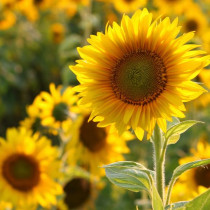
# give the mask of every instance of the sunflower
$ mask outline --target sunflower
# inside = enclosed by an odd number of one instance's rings
[[[181,175],[178,181],[175,185],[172,191],[172,202],[176,202],[182,200],[190,200],[194,198],[207,190],[210,186],[210,163],[208,166],[202,167],[193,168]],[[205,159],[210,158],[210,144],[206,141],[204,137],[202,137],[198,143],[197,145],[197,149],[192,149],[191,151],[193,155],[194,156],[185,157],[180,159],[178,163],[183,164],[190,162],[201,159]]]
[[[41,94],[37,96],[41,98],[38,104],[38,108],[40,109],[40,116],[42,125],[47,127],[54,128],[56,133],[56,130],[62,128],[63,124],[67,123],[74,115],[73,113],[77,111],[77,109],[75,105],[78,99],[77,95],[75,95],[75,93],[71,87],[68,87],[64,90],[62,90],[62,86],[55,87],[55,84],[51,83],[49,87],[50,91],[50,93],[44,91],[40,93]]]
[[[62,41],[64,37],[65,29],[63,25],[59,23],[54,23],[51,27],[52,35],[52,39],[54,43],[58,44]]]
[[[142,7],[146,5],[147,4],[147,0],[117,0],[119,1],[113,0],[114,5],[117,11],[121,12],[122,13],[130,13],[136,11],[137,9]]]
[[[163,13],[171,14],[170,13],[180,14],[184,12],[186,8],[192,5],[193,0],[154,0],[154,5]]]
[[[198,108],[202,108],[208,106],[210,103],[210,93],[208,92],[206,93],[205,93],[198,98],[194,101],[194,105]],[[210,89],[210,82],[209,84],[210,78],[210,70],[205,69],[201,71],[198,76],[198,81],[202,83],[209,89]]]
[[[1,12],[0,17],[0,30],[6,30],[12,27],[16,22],[16,17],[13,12],[12,12],[8,10],[5,10]]]
[[[130,152],[126,144],[126,141],[132,139],[133,136],[128,132],[125,132],[120,138],[115,129],[112,127],[101,128],[97,127],[97,123],[92,121],[88,122],[89,114],[91,113],[86,112],[86,113],[79,115],[77,119],[73,124],[71,128],[72,132],[72,138],[69,142],[67,146],[68,158],[70,166],[71,165],[79,163],[82,167],[83,166],[93,174],[96,175],[104,175],[104,170],[98,167],[113,162],[117,161],[124,160],[123,156],[122,154]]]
[[[130,18],[124,14],[120,27],[117,23],[113,23],[113,27],[107,26],[105,34],[99,32],[96,37],[92,35],[88,41],[91,45],[77,49],[83,59],[77,61],[78,65],[69,67],[76,74],[81,85],[76,88],[82,97],[79,103],[91,107],[92,113],[90,119],[99,116],[101,117],[94,119],[101,122],[97,126],[106,126],[114,123],[120,134],[127,128],[132,127],[138,138],[143,140],[144,131],[147,131],[147,138],[150,138],[156,122],[163,131],[166,132],[166,120],[172,121],[172,116],[181,117],[186,117],[182,112],[186,110],[183,102],[189,101],[194,99],[201,95],[205,90],[200,86],[190,80],[196,76],[205,65],[209,64],[209,56],[197,57],[201,52],[193,49],[198,45],[188,44],[184,44],[193,37],[194,33],[192,32],[183,35],[176,38],[180,31],[180,27],[177,26],[178,18],[171,23],[168,17],[163,20],[155,20],[152,24],[152,14],[145,9],[143,11],[139,10]]]
[[[65,184],[63,188],[64,194],[64,199],[60,201],[58,205],[58,209],[64,210],[73,209],[81,210],[94,209],[94,201],[97,197],[98,191],[101,187],[100,183],[96,182],[91,179],[89,179],[82,177],[74,177]]]
[[[58,178],[59,169],[58,150],[50,145],[50,141],[45,137],[39,138],[37,134],[32,135],[32,131],[22,128],[12,128],[7,130],[6,137],[6,142],[2,137],[0,140],[0,192],[1,190],[0,199],[6,201],[11,202],[14,206],[24,208],[28,206],[32,207],[38,204],[44,207],[56,204],[56,198],[55,196],[62,193],[62,188],[58,183],[54,181],[54,178]]]
[[[10,203],[2,201],[0,201],[0,210],[12,210],[12,205]]]
[[[32,104],[27,107],[26,106],[26,110],[28,117],[27,117],[22,121],[20,123],[21,126],[24,127],[28,129],[30,129],[34,132],[36,132],[40,131],[44,128],[41,123],[40,113],[40,109],[39,109],[38,105],[41,100],[41,99],[38,95],[34,100]]]
[[[183,32],[187,32],[194,31],[196,32],[196,35],[201,36],[207,29],[208,25],[208,21],[204,14],[200,8],[197,4],[193,3],[191,6],[187,7],[187,8],[184,13],[185,18],[181,22],[183,26],[182,28]]]
[[[76,14],[78,7],[82,5],[83,6],[88,6],[89,4],[89,0],[60,0],[58,1],[57,1],[56,5],[56,9],[61,10],[59,11],[64,11],[67,16],[70,17],[74,16]]]

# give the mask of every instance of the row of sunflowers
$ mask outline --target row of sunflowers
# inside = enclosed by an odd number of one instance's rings
[[[141,139],[149,139],[152,135],[155,123],[165,132],[170,124],[165,122],[185,117],[183,113],[187,108],[186,118],[204,121],[206,125],[197,125],[183,135],[178,143],[169,147],[166,162],[166,183],[168,183],[173,170],[179,164],[210,158],[209,127],[210,94],[206,91],[210,89],[209,57],[204,54],[210,52],[210,0],[178,0],[21,0],[0,0],[0,125],[0,210],[49,209],[105,210],[132,209],[146,210],[152,209],[147,192],[133,193],[112,185],[105,177],[104,165],[119,161],[132,160],[142,163],[153,169],[151,143]],[[182,174],[172,189],[171,202],[191,200],[207,191],[210,186],[210,164],[203,167],[194,168]],[[146,70],[154,68],[157,73],[153,76],[153,70],[148,72],[143,83],[139,82],[142,75],[131,71],[139,66]],[[163,68],[164,64],[158,55],[147,50],[152,47],[167,58],[168,66]],[[152,103],[169,85],[170,89],[160,103]],[[196,99],[185,107],[182,102],[190,101]],[[110,68],[115,72],[113,78],[109,73]],[[173,65],[176,65],[177,72],[167,73],[174,70]],[[109,95],[112,87],[115,98]],[[180,59],[189,58],[188,63]],[[145,44],[150,36],[150,44]],[[91,44],[82,48],[75,49],[84,45]],[[111,87],[108,81],[111,77]],[[117,103],[116,98],[122,101]],[[139,36],[143,41],[138,41]],[[113,45],[112,39],[116,41]]]

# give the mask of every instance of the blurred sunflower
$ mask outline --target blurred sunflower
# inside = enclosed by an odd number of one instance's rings
[[[184,14],[185,17],[184,20],[181,21],[181,23],[183,26],[182,28],[183,32],[188,32],[195,31],[198,36],[202,35],[207,29],[208,25],[208,21],[207,16],[206,18],[203,12],[202,12],[200,8],[197,4],[193,3],[193,4],[185,9]]]
[[[54,43],[58,44],[62,41],[64,37],[65,29],[63,25],[59,23],[54,23],[51,27],[52,35],[52,39]]]
[[[193,32],[185,34],[176,38],[180,31],[180,27],[177,26],[178,18],[171,23],[168,17],[163,20],[155,20],[152,24],[152,14],[145,9],[143,11],[139,10],[130,18],[124,14],[120,26],[114,22],[112,27],[108,25],[104,34],[99,32],[96,36],[92,35],[88,41],[91,45],[86,46],[82,48],[77,48],[83,60],[78,60],[76,66],[70,66],[71,70],[76,74],[78,79],[81,84],[77,89],[82,97],[79,103],[91,108],[92,112],[90,119],[101,116],[94,121],[99,121],[98,126],[106,126],[114,123],[120,134],[129,127],[132,127],[138,138],[143,140],[144,131],[147,131],[147,138],[150,138],[156,122],[165,133],[166,129],[166,120],[172,121],[172,116],[181,117],[186,117],[183,113],[185,107],[183,103],[194,99],[201,95],[205,90],[200,86],[190,80],[199,74],[200,70],[209,63],[209,56],[195,57],[202,53],[197,50],[191,50],[198,46],[191,44],[185,44],[194,36]]]
[[[1,12],[0,15],[0,30],[6,30],[12,27],[16,22],[16,17],[14,13],[8,10],[5,10]]]
[[[56,9],[61,10],[59,11],[64,11],[68,17],[71,17],[75,15],[77,11],[79,6],[83,5],[84,6],[88,6],[89,4],[89,0],[60,0],[58,1],[57,1],[56,5]]]
[[[43,130],[43,127],[41,123],[40,113],[40,109],[39,109],[38,105],[41,99],[38,95],[34,100],[32,104],[30,106],[26,107],[26,110],[28,117],[27,117],[22,121],[20,123],[21,126],[26,128],[32,130],[34,133],[39,131],[39,132]]]
[[[79,177],[75,177],[69,181],[65,184],[63,189],[64,191],[64,199],[59,202],[58,207],[58,209],[67,210],[71,209],[80,210],[94,209],[94,201],[97,195],[97,191],[99,190],[99,185],[91,180],[86,178]]]
[[[193,1],[194,0],[153,0],[154,4],[161,12],[162,13],[171,14],[169,13],[181,14],[186,8],[191,6]]]
[[[7,129],[6,137],[6,141],[2,138],[0,138],[0,190],[1,191],[0,198],[5,201],[11,202],[14,206],[24,208],[39,204],[44,207],[48,207],[52,204],[56,205],[56,195],[61,194],[62,190],[61,186],[52,179],[59,177],[58,176],[59,170],[58,153],[57,148],[52,147],[49,140],[45,137],[38,138],[37,134],[32,135],[32,131],[21,128],[17,129],[15,128]]]
[[[77,107],[75,106],[78,99],[78,97],[73,90],[72,87],[68,87],[64,90],[62,90],[62,86],[55,87],[55,84],[51,83],[49,87],[50,91],[50,93],[44,91],[40,93],[39,98],[40,96],[40,100],[38,104],[38,108],[40,109],[40,116],[42,125],[51,128],[55,129],[55,131],[63,126],[63,124],[67,123],[67,121],[71,120],[71,117],[73,117],[73,113],[77,111]]]
[[[203,49],[207,51],[209,54],[210,52],[210,29],[206,29],[208,30],[204,32],[206,33],[203,33],[201,37],[202,41],[202,45]]]
[[[128,132],[124,132],[120,138],[119,136],[114,128],[112,127],[101,128],[97,127],[97,123],[92,121],[88,122],[89,114],[91,113],[85,114],[81,114],[76,120],[73,124],[71,128],[72,132],[72,137],[67,146],[68,158],[69,164],[71,165],[79,163],[82,167],[83,166],[93,174],[96,175],[104,175],[104,170],[98,166],[100,166],[114,162],[119,161],[124,159],[122,154],[128,153],[129,149],[126,144],[126,140],[130,140],[134,137]]]
[[[180,176],[180,177],[172,191],[172,202],[182,201],[186,200],[190,200],[194,198],[200,194],[206,191],[210,186],[210,164],[204,167],[199,167],[191,169]],[[197,150],[193,149],[191,151],[193,155],[194,156],[185,157],[180,159],[178,163],[183,164],[190,162],[201,159],[205,159],[210,158],[210,146],[204,138],[201,138],[197,145]]]
[[[12,210],[12,205],[10,203],[2,201],[0,201],[0,210]]]
[[[145,6],[147,4],[147,0],[116,0],[118,1],[114,0],[113,1],[114,5],[117,11],[121,12],[122,13],[130,13],[135,11],[140,8]]]

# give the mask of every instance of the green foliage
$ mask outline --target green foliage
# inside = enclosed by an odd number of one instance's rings
[[[194,199],[188,202],[180,202],[168,205],[165,209],[166,210],[209,210],[210,208],[210,189],[207,190],[207,191]]]
[[[104,166],[106,173],[106,175],[111,182],[121,187],[135,192],[139,192],[141,190],[145,190],[149,193],[151,188],[151,183],[150,178],[148,174],[153,174],[153,172],[146,168],[142,165],[138,163],[130,161],[122,161],[114,163]]]
[[[176,124],[169,128],[166,133],[165,136],[167,143],[168,144],[174,144],[179,140],[180,136],[180,134],[184,133],[187,130],[194,125],[198,123],[202,123],[203,122],[192,120],[186,120],[188,121],[184,121]]]
[[[179,166],[174,170],[172,179],[176,179],[183,173],[188,170],[196,167],[203,166],[209,164],[210,164],[210,159],[202,159],[204,160],[199,160],[192,162],[184,164]]]

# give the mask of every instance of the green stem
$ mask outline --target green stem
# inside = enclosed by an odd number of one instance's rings
[[[166,203],[165,205],[169,205],[170,201],[171,193],[174,183],[175,183],[176,179],[172,179],[169,184],[168,190],[167,194]]]
[[[164,159],[166,159],[162,157],[163,152],[162,151],[163,138],[162,133],[159,127],[157,125],[154,130],[154,133],[152,139],[154,150],[154,160],[155,172],[156,176],[155,179],[157,191],[158,191],[160,196],[164,203],[165,185],[165,180]]]

